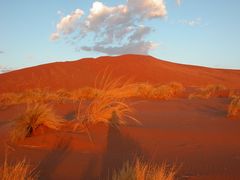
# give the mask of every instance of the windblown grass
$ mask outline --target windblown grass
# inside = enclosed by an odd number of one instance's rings
[[[212,97],[228,97],[229,95],[229,91],[225,86],[216,84],[212,84],[214,85],[209,85],[204,88],[201,88],[199,92],[193,93],[189,95],[189,99],[197,98],[200,99],[208,99]]]
[[[55,99],[55,97],[50,93],[51,92],[46,89],[31,89],[27,90],[21,93],[20,100],[19,98],[19,103],[24,103],[28,104],[35,103],[46,103],[50,101]]]
[[[100,81],[99,79],[99,85],[94,85],[99,91],[100,93],[92,99],[90,103],[87,107],[83,113],[78,110],[77,117],[78,122],[82,125],[87,126],[91,124],[103,123],[112,125],[117,126],[121,125],[126,124],[126,118],[131,119],[139,123],[131,114],[133,110],[130,106],[126,99],[127,93],[125,91],[129,86],[128,82],[123,83],[121,78],[111,80],[110,74],[105,76],[104,75]],[[81,100],[78,109],[81,109]],[[79,125],[79,123],[75,128]]]
[[[131,164],[128,162],[127,161],[119,171],[114,171],[112,179],[115,180],[161,180],[172,180],[175,178],[177,171],[177,170],[176,166],[168,167],[166,163],[165,163],[161,165],[157,165],[149,163],[146,163],[138,159],[133,163]]]
[[[168,100],[181,94],[185,89],[182,84],[174,82],[164,85],[159,86],[155,88],[154,89],[151,96],[155,99],[159,99]]]
[[[0,109],[2,109],[6,108],[11,105],[16,104],[19,102],[20,95],[15,93],[4,93],[0,95]]]
[[[3,165],[0,166],[0,179],[5,180],[37,180],[38,178],[38,173],[35,168],[30,166],[25,159],[22,160],[16,163],[9,163],[8,160],[8,152],[6,151],[5,155],[5,159]]]
[[[235,117],[240,116],[240,96],[235,96],[232,100],[228,108],[228,117]]]
[[[51,107],[46,104],[36,103],[38,104],[28,104],[26,111],[19,117],[14,121],[13,129],[12,130],[10,135],[12,143],[19,140],[23,140],[24,138],[29,137],[35,132],[38,127],[43,126],[47,127],[51,129],[59,130],[63,124],[63,120],[54,113]]]
[[[74,101],[85,100],[89,100],[93,99],[101,93],[100,90],[96,89],[97,88],[87,87],[82,87],[84,88],[80,88],[72,91],[71,94],[71,99]]]
[[[182,93],[185,89],[182,84],[175,82],[170,82],[172,83],[162,85],[154,86],[148,83],[142,83],[138,85],[137,86],[137,90],[136,95],[137,93],[137,97],[149,99],[170,100],[169,99],[176,97]]]

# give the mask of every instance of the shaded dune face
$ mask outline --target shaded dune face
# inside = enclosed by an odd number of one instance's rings
[[[111,73],[113,78],[124,77],[127,79],[132,79],[136,82],[162,83],[166,83],[174,81],[181,83],[186,86],[203,86],[209,84],[221,84],[231,88],[240,88],[240,83],[238,83],[240,76],[240,70],[232,70],[214,69],[203,67],[178,64],[160,60],[150,56],[138,55],[123,55],[121,56],[111,57],[87,58],[75,61],[51,63],[23,69],[14,71],[0,75],[0,80],[1,84],[0,89],[0,93],[5,92],[15,92],[28,89],[41,88],[48,88],[54,90],[65,88],[66,89],[74,89],[86,86],[93,86],[99,73],[102,73],[107,70]]]

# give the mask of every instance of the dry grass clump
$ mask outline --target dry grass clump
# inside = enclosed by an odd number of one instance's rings
[[[124,94],[126,89],[128,89],[128,83],[122,83],[121,79],[113,79],[112,81],[109,75],[103,77],[103,80],[99,80],[100,84],[98,88],[98,89],[100,93],[92,99],[90,103],[87,107],[84,112],[80,112],[78,109],[77,117],[78,123],[79,121],[81,125],[87,126],[86,127],[90,124],[104,123],[117,126],[122,124],[126,124],[126,118],[130,118],[136,122],[138,122],[136,119],[131,116],[132,110],[132,109],[129,104],[126,100],[126,94]],[[81,108],[81,103],[80,101],[79,108],[80,110]]]
[[[25,159],[21,161],[16,163],[17,164],[10,164],[6,161],[8,160],[6,158],[5,161],[3,165],[1,166],[0,171],[0,178],[3,180],[36,180],[38,179],[37,175],[33,175],[33,173],[32,173],[34,169],[27,163]]]
[[[48,98],[50,100],[54,101],[54,100],[59,103],[63,103],[69,100],[71,96],[71,93],[68,91],[64,89],[61,89],[57,90],[58,91],[52,93],[52,96],[49,95]]]
[[[240,96],[235,96],[232,100],[228,108],[228,117],[236,117],[240,115]]]
[[[215,85],[209,85],[204,88],[201,88],[199,92],[193,93],[189,95],[189,99],[197,98],[202,99],[208,99],[212,97],[228,97],[229,93],[229,91],[225,86],[221,85],[217,85],[213,84]]]
[[[175,97],[182,93],[185,89],[182,84],[174,82],[170,83],[166,85],[162,85],[155,88],[153,90],[152,95],[151,93],[152,98],[157,99],[169,100],[170,99],[173,97]]]
[[[236,90],[231,90],[229,93],[229,98],[235,98],[240,97],[240,90],[238,90],[234,89]]]
[[[10,105],[17,104],[19,102],[19,98],[20,98],[19,94],[13,93],[4,93],[0,95],[0,109],[3,109],[9,106]]]
[[[137,88],[136,93],[136,95],[137,97],[148,98],[150,97],[154,88],[154,86],[148,83],[139,83],[141,84],[136,84],[136,90]]]
[[[133,163],[131,164],[128,162],[127,161],[119,171],[114,171],[112,179],[115,180],[161,180],[172,180],[175,178],[177,171],[177,170],[176,166],[170,167],[167,166],[166,163],[165,163],[161,165],[157,165],[143,162],[138,159]]]
[[[19,103],[25,103],[29,104],[34,103],[40,103],[38,102],[44,103],[48,102],[53,98],[51,93],[48,90],[44,89],[29,89],[22,93],[21,94],[19,101]]]
[[[113,96],[109,95],[101,95],[101,96],[93,100],[90,104],[86,111],[86,118],[84,122],[92,124],[100,123],[100,122],[109,124],[113,123],[117,123],[118,125],[122,124],[126,124],[125,117],[128,117],[136,121],[130,114],[132,110],[127,102],[123,99],[117,99]]]
[[[15,142],[19,140],[23,140],[24,138],[32,136],[32,135],[36,130],[38,127],[43,126],[47,127],[51,129],[59,130],[63,124],[63,120],[54,113],[52,108],[46,104],[37,103],[35,104],[29,104],[27,107],[26,111],[19,117],[14,121],[14,123],[12,131],[10,135],[12,143],[13,142]]]
[[[82,87],[84,88],[80,88],[75,90],[71,92],[71,99],[75,101],[78,101],[83,99],[85,100],[89,100],[93,99],[101,93],[100,90],[99,90],[95,88],[89,87]]]
[[[143,83],[136,85],[137,87],[137,93],[136,91],[137,97],[143,98],[156,99],[168,100],[181,94],[185,89],[182,84],[176,82],[172,82],[164,85],[154,86],[148,83]]]

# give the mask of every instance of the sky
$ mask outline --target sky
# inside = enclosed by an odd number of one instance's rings
[[[240,44],[240,0],[232,0],[228,1],[224,0],[158,0],[101,0],[97,1],[89,0],[54,0],[48,1],[44,0],[40,1],[32,0],[1,0],[0,5],[0,71],[5,72],[9,70],[16,69],[59,61],[66,61],[75,60],[87,57],[96,57],[108,55],[135,54],[147,54],[162,59],[178,63],[198,65],[219,68],[223,68],[240,69],[240,52],[239,48]]]

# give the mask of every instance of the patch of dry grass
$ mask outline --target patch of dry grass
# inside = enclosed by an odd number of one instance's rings
[[[63,120],[54,113],[52,108],[49,105],[45,104],[37,103],[35,104],[28,104],[26,111],[19,117],[14,121],[13,127],[10,136],[12,142],[15,142],[19,140],[23,140],[24,138],[32,136],[32,134],[38,127],[43,126],[47,127],[51,129],[59,130],[63,124]]]
[[[28,104],[35,103],[46,103],[53,99],[53,96],[48,90],[44,89],[31,89],[27,90],[22,93],[21,94],[19,101],[19,103],[24,103]]]
[[[182,84],[174,82],[164,85],[159,86],[153,89],[152,95],[150,96],[155,99],[159,99],[168,100],[174,97],[176,97],[182,93],[185,89]]]
[[[104,123],[116,126],[126,124],[127,119],[130,119],[138,123],[139,123],[131,114],[133,110],[130,106],[129,102],[125,99],[130,96],[129,95],[127,90],[129,86],[128,82],[123,82],[121,78],[115,79],[111,79],[110,75],[104,76],[99,82],[99,85],[94,86],[99,90],[99,94],[93,98],[87,107],[81,111],[82,107],[81,105],[82,99],[79,104],[79,105],[76,119],[78,123],[76,123],[75,130],[79,127],[88,127],[88,125],[100,123]]]
[[[176,97],[182,93],[185,89],[182,84],[175,82],[170,82],[172,83],[162,85],[154,86],[148,83],[143,83],[136,85],[137,87],[137,92],[136,90],[137,97],[151,99],[169,100],[170,99]]]
[[[228,97],[229,95],[229,91],[225,86],[216,84],[212,84],[200,89],[198,92],[193,93],[189,95],[189,99],[197,98],[202,99],[208,99],[212,97]]]
[[[235,117],[240,116],[240,96],[234,96],[228,108],[228,117]]]
[[[87,87],[82,87],[84,88],[80,88],[72,91],[71,94],[71,99],[74,101],[85,100],[89,100],[93,99],[101,93],[100,90],[96,89],[97,88]]]
[[[38,178],[38,173],[35,168],[36,167],[31,167],[28,162],[24,159],[18,162],[14,163],[9,163],[8,160],[8,149],[6,149],[5,155],[5,159],[3,165],[0,166],[0,179],[5,180],[37,180]]]
[[[138,159],[133,163],[131,164],[128,162],[127,161],[119,171],[114,171],[112,179],[115,180],[161,180],[172,180],[175,178],[178,168],[177,170],[176,166],[168,167],[166,163],[164,163],[161,165],[157,165],[150,163],[146,163]]]
[[[9,106],[10,105],[17,104],[19,101],[20,95],[16,93],[4,93],[0,95],[0,109],[3,109]]]

